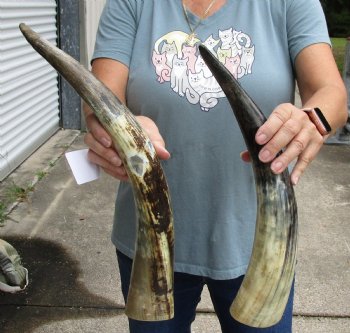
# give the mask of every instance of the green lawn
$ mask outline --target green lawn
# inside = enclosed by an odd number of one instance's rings
[[[342,75],[343,71],[343,66],[345,54],[346,46],[347,42],[346,38],[331,38],[332,43],[333,51],[334,56],[340,72]]]

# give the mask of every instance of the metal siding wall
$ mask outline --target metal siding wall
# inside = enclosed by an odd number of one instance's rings
[[[50,65],[36,53],[26,41],[18,28],[19,23],[23,22],[29,25],[36,31],[56,45],[56,0],[21,1],[17,0],[0,0],[0,181],[4,178],[54,133],[58,129],[59,117],[57,75]]]

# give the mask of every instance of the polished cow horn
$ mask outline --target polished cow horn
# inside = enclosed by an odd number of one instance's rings
[[[138,234],[129,293],[126,306],[126,313],[130,318],[147,321],[167,320],[173,317],[173,247],[174,241],[172,213],[166,180],[154,148],[130,111],[117,98],[109,89],[74,59],[44,39],[24,24],[20,24],[20,29],[25,37],[35,50],[45,58],[74,88],[90,107],[112,138],[113,142],[121,157],[132,185],[136,205],[138,213]]]
[[[294,277],[297,246],[297,210],[293,187],[287,170],[278,176],[272,172],[269,164],[263,163],[258,159],[258,154],[261,147],[255,142],[255,135],[258,129],[266,120],[263,114],[233,76],[211,53],[205,46],[199,45],[200,52],[205,62],[222,88],[230,103],[244,138],[251,157],[255,179],[257,198],[257,214],[255,236],[251,258],[245,277],[230,310],[232,316],[240,322],[252,327],[268,327],[274,325],[281,319],[287,303]]]

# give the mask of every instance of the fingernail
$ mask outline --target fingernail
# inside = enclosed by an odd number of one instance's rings
[[[294,186],[298,184],[299,180],[299,177],[298,176],[294,176],[294,178],[293,176],[291,180],[292,182],[292,183]]]
[[[171,156],[170,152],[166,149],[164,147],[164,152],[166,153],[167,157],[168,158],[172,157]]]
[[[106,138],[102,137],[104,138],[101,138],[101,143],[106,147],[110,147],[111,143],[111,141]]]
[[[273,163],[271,167],[274,172],[280,172],[283,168],[283,163],[279,161],[278,161],[274,163]]]
[[[270,158],[271,154],[269,150],[265,149],[263,150],[259,153],[259,157],[261,161],[266,161]]]
[[[121,166],[122,162],[121,161],[118,157],[113,157],[111,161],[112,163],[113,164],[117,166]]]
[[[160,153],[164,154],[164,159],[169,159],[171,156],[169,152],[164,146],[160,145],[157,145],[157,143],[155,148],[159,151],[157,152]]]
[[[266,141],[267,137],[267,135],[266,134],[262,132],[263,133],[258,133],[256,139],[257,143],[264,143]]]

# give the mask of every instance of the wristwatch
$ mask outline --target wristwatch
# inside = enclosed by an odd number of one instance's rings
[[[331,127],[320,109],[316,107],[317,108],[305,108],[301,110],[305,112],[306,112],[309,118],[315,125],[317,129],[322,136],[324,136],[331,132]]]

